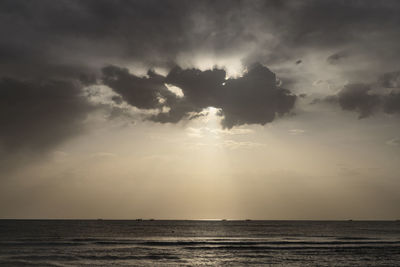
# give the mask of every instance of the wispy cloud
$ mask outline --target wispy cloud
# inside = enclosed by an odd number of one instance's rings
[[[242,135],[246,135],[254,133],[254,130],[246,128],[234,128],[229,130],[227,129],[223,129],[206,127],[202,127],[196,128],[190,127],[186,129],[187,131],[187,135],[191,137],[198,138],[202,138],[206,136],[210,136],[210,135],[216,138],[220,136],[225,136]]]
[[[289,133],[293,135],[299,135],[305,133],[305,130],[301,129],[293,129],[289,130]]]
[[[386,141],[386,144],[390,146],[400,146],[400,138],[396,137],[398,138],[394,138]]]
[[[241,141],[229,140],[226,140],[217,146],[221,146],[232,150],[241,149],[251,149],[256,148],[263,147],[266,145],[264,144],[255,142],[247,141]]]

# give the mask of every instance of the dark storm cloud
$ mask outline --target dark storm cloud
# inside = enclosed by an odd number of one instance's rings
[[[390,94],[385,96],[383,100],[383,108],[384,112],[389,113],[389,114],[400,113],[400,93],[392,92]]]
[[[337,50],[344,46],[350,46],[368,53],[379,53],[383,59],[389,59],[400,52],[397,30],[400,26],[399,10],[400,5],[398,1],[244,1],[237,0],[227,1],[191,1],[169,0],[162,1],[148,0],[125,1],[121,0],[54,1],[2,0],[0,4],[0,34],[6,38],[0,38],[0,71],[13,74],[17,73],[29,76],[39,76],[45,73],[74,76],[78,75],[82,72],[97,71],[106,64],[123,62],[125,65],[133,62],[149,67],[170,66],[180,59],[187,60],[193,54],[209,54],[218,57],[240,56],[246,66],[258,61],[270,67],[272,63],[288,60],[295,62],[303,51],[327,49]]]
[[[277,115],[282,115],[289,112],[294,106],[296,98],[290,91],[277,86],[275,74],[265,67],[259,64],[254,64],[242,77],[226,79],[226,74],[225,70],[215,68],[211,70],[202,71],[197,69],[182,69],[178,67],[173,68],[165,78],[150,71],[147,77],[138,77],[129,73],[127,69],[123,69],[113,66],[103,68],[103,82],[122,96],[125,101],[135,107],[152,109],[166,107],[170,108],[168,112],[161,112],[148,118],[151,120],[164,123],[168,122],[175,123],[185,118],[196,116],[205,108],[212,107],[221,109],[220,114],[224,116],[222,123],[223,127],[230,128],[236,125],[249,124],[265,124],[274,120]],[[184,97],[179,97],[168,91],[164,83],[176,86],[182,90]],[[164,101],[160,102],[161,97]]]
[[[216,51],[222,54],[228,51],[234,52],[245,43],[251,43],[255,41],[254,33],[247,33],[245,22],[240,21],[240,9],[245,5],[237,1],[184,1],[172,0],[162,1],[146,0],[126,1],[118,0],[58,1],[44,0],[38,1],[6,0],[0,2],[0,33],[8,38],[1,39],[0,44],[2,62],[8,65],[3,71],[29,74],[50,71],[56,66],[75,66],[75,68],[92,68],[95,61],[104,64],[111,61],[136,62],[151,66],[162,65],[169,66],[181,54],[187,52],[191,53],[205,47],[210,51]]]
[[[311,104],[314,104],[322,101],[328,103],[339,104],[343,110],[354,111],[358,113],[360,119],[368,117],[379,111],[379,110],[389,114],[393,114],[400,113],[400,92],[392,90],[388,93],[384,93],[383,89],[392,89],[397,87],[393,87],[392,78],[396,78],[395,72],[385,74],[379,79],[377,83],[371,84],[359,83],[349,84],[345,86],[340,92],[335,95],[329,96],[321,100],[316,98]],[[377,89],[372,87],[377,85],[381,87]]]
[[[155,73],[152,70],[147,72],[148,77],[138,77],[129,73],[128,69],[114,66],[108,66],[102,69],[103,74],[102,79],[103,83],[111,88],[123,98],[127,103],[140,109],[152,109],[161,107],[160,99],[166,97],[168,98],[174,95],[166,87],[164,84],[164,77]]]
[[[170,71],[166,78],[166,82],[180,88],[183,92],[187,101],[191,103],[194,106],[201,108],[205,108],[210,106],[219,107],[219,100],[221,97],[224,81],[225,83],[226,74],[225,70],[215,68],[211,70],[202,71],[197,69],[188,69],[184,70],[178,67],[176,67]]]
[[[220,115],[223,115],[222,126],[227,128],[231,128],[236,125],[249,124],[265,124],[274,120],[276,114],[282,115],[288,112],[293,108],[296,97],[287,90],[277,87],[275,74],[265,67],[259,64],[255,64],[242,77],[226,79],[226,71],[218,69],[203,71],[195,69],[183,70],[177,67],[171,71],[166,78],[166,82],[182,89],[184,96],[183,100],[178,101],[176,105],[172,105],[168,114],[160,114],[164,122],[168,121],[169,114],[171,114],[173,119],[177,117],[176,110],[182,118],[182,112],[198,112],[207,107],[213,107],[221,109]],[[159,116],[156,116],[152,119],[158,121]]]
[[[294,17],[286,24],[290,30],[286,35],[287,39],[300,44],[317,44],[326,46],[330,46],[345,43],[356,38],[364,37],[363,34],[369,34],[369,30],[395,31],[394,24],[398,24],[400,20],[397,15],[400,4],[396,1],[346,1],[328,0],[326,1],[290,1],[283,10],[291,13]]]
[[[358,53],[362,53],[370,56],[377,53],[382,61],[398,57],[400,49],[397,44],[400,39],[398,32],[400,21],[398,14],[400,10],[400,1],[339,1],[335,0],[317,1],[275,1],[279,5],[273,6],[267,1],[261,1],[261,5],[253,13],[253,19],[247,21],[253,26],[251,22],[255,20],[263,24],[265,31],[274,34],[276,42],[273,46],[263,43],[274,50],[271,54],[267,49],[259,49],[248,55],[248,59],[251,61],[257,58],[267,65],[277,62],[284,62],[298,58],[300,53],[315,51],[339,51],[350,47]],[[346,52],[338,52],[330,56],[328,62],[336,63],[345,56]],[[264,20],[260,17],[262,13],[267,14]],[[391,61],[390,65],[395,63]]]
[[[43,68],[49,71],[53,65],[75,65],[75,67],[94,67],[92,62],[123,61],[134,60],[150,66],[161,65],[169,66],[182,54],[202,51],[218,55],[244,54],[246,65],[260,60],[268,65],[272,62],[284,60],[293,56],[301,50],[326,47],[335,48],[339,45],[358,44],[371,44],[369,49],[387,51],[388,46],[398,51],[396,32],[400,23],[398,13],[400,6],[398,1],[241,1],[188,1],[170,0],[162,1],[148,0],[124,1],[120,0],[52,1],[5,0],[0,2],[0,31],[3,36],[0,43],[0,56],[3,62],[14,66],[13,71],[30,73],[27,69],[40,62],[40,66],[37,72]],[[19,70],[17,66],[23,62],[29,65]]]
[[[229,79],[225,82],[223,98],[221,100],[221,112],[224,117],[222,123],[224,127],[230,128],[235,125],[250,124],[259,124],[263,125],[274,120],[276,114],[281,115],[287,113],[293,108],[296,98],[290,91],[276,86],[276,76],[269,69],[256,63],[242,78],[233,79]]]
[[[346,110],[355,111],[359,112],[359,118],[364,118],[369,116],[373,113],[376,108],[380,103],[380,99],[379,96],[373,94],[369,94],[371,89],[369,85],[363,84],[349,84],[342,89],[337,96],[338,97],[338,101],[342,109]]]
[[[29,151],[43,152],[49,148],[65,139],[82,131],[83,121],[86,117],[87,112],[92,108],[82,95],[81,89],[79,84],[68,81],[58,81],[54,80],[40,81],[27,81],[10,78],[2,78],[0,81],[0,155],[7,152],[7,154],[22,150]]]
[[[388,88],[400,88],[400,71],[394,71],[396,72],[391,72],[383,74],[379,79],[378,81],[383,87]]]

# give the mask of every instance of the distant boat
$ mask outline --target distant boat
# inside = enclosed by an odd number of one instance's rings
[[[139,218],[137,219],[135,220],[137,221],[142,221],[144,219]]]
[[[251,219],[247,219],[244,221],[251,221]]]
[[[220,221],[227,221],[227,219],[223,219]]]
[[[354,220],[350,219],[347,221],[351,222]]]

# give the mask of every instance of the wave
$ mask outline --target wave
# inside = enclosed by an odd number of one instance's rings
[[[168,254],[152,254],[148,255],[84,255],[80,256],[81,259],[88,260],[140,260],[179,260],[181,259],[177,256]]]
[[[214,241],[156,241],[136,242],[133,243],[137,244],[153,246],[175,246],[198,245],[237,245],[241,246],[245,245],[249,245],[253,246],[258,245],[351,245],[378,244],[400,244],[400,241],[396,240],[397,241],[226,241],[222,242]]]
[[[41,262],[43,263],[44,261],[49,262],[79,262],[82,260],[107,261],[113,261],[136,260],[181,260],[178,256],[166,253],[151,253],[144,255],[114,255],[106,253],[97,255],[95,255],[89,251],[82,251],[81,253],[74,255],[59,255],[44,253],[41,255],[32,255],[34,254],[27,255],[9,256],[4,259],[0,259],[0,266],[7,262],[9,263],[14,262],[14,265],[9,266],[14,266],[17,261],[24,264],[29,264]]]
[[[71,266],[69,265],[65,265],[61,263],[57,262],[39,261],[34,261],[18,259],[9,259],[7,260],[0,260],[0,266],[6,266],[4,267],[15,266],[35,266],[46,267],[44,266],[53,267],[60,267]]]
[[[84,245],[83,243],[73,242],[65,242],[59,241],[61,242],[36,241],[28,242],[8,241],[4,242],[0,242],[0,247],[17,246],[61,246],[80,246]]]
[[[337,240],[378,240],[377,238],[365,237],[355,237],[349,236],[346,236],[342,237],[336,237]]]
[[[74,238],[74,239],[56,241],[42,240],[20,241],[0,241],[0,247],[29,247],[33,246],[37,247],[90,246],[110,246],[129,245],[145,247],[165,247],[174,246],[178,247],[197,246],[242,246],[259,247],[264,245],[273,246],[308,246],[360,246],[371,245],[375,246],[390,245],[395,246],[400,244],[400,240],[376,240],[360,238],[337,238],[341,240],[314,240],[310,241],[306,240],[293,241],[283,240],[220,240],[154,240],[106,239],[88,238],[78,239]]]
[[[384,246],[231,246],[190,246],[183,248],[189,250],[246,250],[254,252],[255,251],[278,250],[332,250],[337,252],[342,251],[346,251],[365,250],[369,249],[378,250],[385,250],[386,253],[391,249],[397,253],[400,252],[400,247],[398,246],[382,245]]]
[[[63,255],[49,254],[45,253],[47,254],[37,255],[21,255],[8,257],[9,260],[24,260],[28,262],[41,260],[54,261],[74,261],[79,259],[78,257],[71,255]]]

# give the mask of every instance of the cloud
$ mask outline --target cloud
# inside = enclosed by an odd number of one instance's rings
[[[53,1],[2,0],[0,6],[0,61],[2,105],[0,142],[2,151],[35,150],[44,151],[81,131],[86,116],[91,106],[81,94],[81,87],[101,83],[110,87],[118,95],[111,98],[117,105],[125,103],[143,110],[156,110],[146,119],[162,123],[175,123],[202,115],[204,109],[211,106],[221,110],[222,126],[228,129],[245,124],[265,124],[292,110],[297,97],[289,90],[276,85],[275,71],[283,80],[294,86],[301,77],[282,67],[286,61],[296,72],[313,64],[305,54],[322,54],[322,62],[330,55],[332,60],[344,58],[338,51],[355,51],[354,61],[364,56],[371,61],[340,65],[358,73],[364,65],[368,76],[386,72],[379,81],[383,87],[397,89],[399,84],[399,72],[388,72],[398,66],[400,50],[398,33],[400,3],[396,1],[248,1],[207,1],[150,0],[128,1],[121,0]],[[368,117],[380,108],[388,113],[399,113],[398,93],[394,91],[376,96],[369,90],[358,89],[350,86],[334,97],[343,109],[359,112],[361,117]],[[240,65],[234,78],[227,76],[232,61]],[[134,75],[128,70],[151,69],[145,76]],[[166,85],[181,89],[183,95],[179,96],[170,90]],[[113,107],[115,117],[124,110]],[[161,67],[166,75],[156,73]],[[239,73],[246,66],[248,72]],[[317,77],[323,81],[331,77]],[[57,91],[49,88],[64,88]]]
[[[193,150],[208,148],[228,149],[231,150],[248,149],[252,149],[261,148],[266,146],[266,144],[249,141],[239,141],[228,139],[229,140],[224,140],[220,142],[214,143],[201,143],[203,142],[186,143],[184,144],[185,148]]]
[[[222,84],[225,80],[226,72],[220,69],[216,69],[202,71],[198,69],[183,69],[179,67],[174,67],[165,78],[166,83],[180,88],[183,94],[183,97],[175,97],[175,99],[167,99],[166,104],[170,109],[168,112],[159,114],[151,117],[150,120],[163,123],[172,122],[172,123],[177,122],[194,113],[199,113],[204,109],[208,107],[219,107],[217,102],[222,92]]]
[[[237,128],[233,129],[229,129],[231,130],[223,129],[212,129],[211,131],[215,133],[216,134],[233,135],[246,135],[254,133],[254,130],[250,129],[242,128]]]
[[[108,63],[134,64],[147,67],[170,67],[172,62],[191,60],[193,54],[199,57],[205,54],[226,58],[256,42],[262,36],[256,37],[256,29],[250,29],[251,25],[248,20],[252,18],[254,6],[244,10],[240,1],[222,1],[217,3],[213,1],[191,2],[172,0],[161,1],[151,0],[128,1],[118,0],[58,1],[44,0],[37,3],[21,0],[5,0],[0,2],[0,17],[3,22],[0,26],[0,34],[7,37],[0,40],[0,70],[8,74],[40,75],[46,72],[53,73],[57,68],[57,73],[62,72],[66,75],[77,75],[83,70],[97,72],[99,68]]]
[[[235,0],[182,2],[177,0],[167,0],[163,1],[149,0],[128,1],[118,0],[57,1],[45,0],[33,3],[22,0],[3,0],[0,4],[0,16],[3,22],[0,26],[0,34],[8,38],[2,38],[0,45],[0,70],[8,74],[13,73],[32,75],[40,75],[46,72],[62,72],[66,75],[75,75],[81,71],[94,71],[108,63],[129,65],[133,63],[147,67],[170,67],[172,63],[195,65],[204,57],[209,57],[219,60],[236,57],[247,65],[258,61],[269,66],[273,63],[285,61],[296,62],[304,51],[316,51],[314,49],[335,50],[339,47],[353,46],[357,49],[368,47],[369,51],[382,52],[382,58],[388,59],[399,52],[397,32],[400,22],[398,15],[400,4],[396,1],[303,1],[254,1],[246,2]]]
[[[0,148],[4,153],[8,153],[20,150],[28,150],[43,151],[73,135],[77,134],[83,130],[83,122],[88,112],[93,108],[84,98],[79,84],[68,81],[46,80],[48,81],[24,81],[11,78],[4,78],[0,80],[0,123],[1,127],[0,136]]]
[[[227,128],[231,128],[236,125],[251,124],[259,124],[263,125],[273,121],[277,114],[282,115],[289,112],[294,106],[297,97],[289,91],[276,85],[276,79],[275,74],[265,67],[257,63],[242,77],[235,79],[229,79],[225,82],[223,98],[221,100],[221,114],[225,117],[222,121],[222,125]]]
[[[225,129],[211,128],[207,127],[203,127],[197,128],[189,127],[188,129],[187,127],[188,136],[198,138],[203,138],[203,137],[212,135],[212,136],[217,138],[220,136],[231,136],[242,135],[246,135],[254,133],[255,132],[251,129],[241,128],[234,128],[229,130]]]
[[[387,145],[392,146],[400,146],[400,138],[392,138],[394,139],[387,140],[386,143]]]
[[[207,107],[212,107],[220,109],[220,113],[223,117],[222,124],[223,128],[231,128],[234,126],[246,124],[265,124],[274,120],[277,113],[283,115],[292,109],[296,100],[296,96],[292,94],[288,90],[278,87],[277,88],[275,75],[267,68],[259,64],[254,64],[242,77],[226,79],[226,71],[219,69],[201,71],[197,69],[193,69],[183,70],[179,68],[175,68],[167,75],[166,79],[167,83],[174,85],[180,88],[184,95],[182,101],[178,101],[169,107],[171,108],[168,114],[160,114],[152,119],[159,122],[158,116],[170,117],[175,118],[177,113],[181,119],[186,115],[182,113],[194,112],[198,112]],[[182,108],[183,105],[186,109]]]
[[[347,51],[341,51],[334,54],[333,54],[327,58],[327,62],[331,64],[335,64],[342,63],[343,60],[349,56],[349,52]]]
[[[60,1],[44,0],[33,3],[23,0],[2,0],[0,4],[0,35],[8,38],[0,38],[0,71],[7,75],[22,75],[30,78],[40,76],[75,77],[83,72],[90,74],[99,74],[99,69],[108,64],[112,64],[125,67],[152,68],[163,67],[169,70],[176,64],[186,68],[195,67],[203,70],[219,63],[219,67],[229,68],[230,62],[241,62],[247,67],[257,61],[273,69],[275,63],[289,62],[296,71],[308,61],[302,55],[324,53],[324,59],[336,51],[346,51],[349,47],[381,64],[362,64],[368,66],[368,71],[380,71],[381,67],[390,68],[397,64],[399,51],[397,30],[400,26],[398,15],[400,5],[399,1],[293,1],[254,1],[226,0],[216,1],[142,0],[133,1],[115,0]],[[299,66],[294,64],[300,57],[302,62]]]
[[[243,149],[251,149],[265,146],[265,144],[255,142],[247,141],[238,141],[240,142],[233,140],[225,140],[220,144],[216,145],[219,146],[230,149],[230,150]]]
[[[391,93],[383,97],[383,111],[389,114],[400,113],[400,93],[392,92]]]
[[[335,95],[328,96],[322,99],[313,99],[312,104],[320,102],[339,104],[342,109],[345,110],[358,112],[360,119],[368,117],[380,110],[388,114],[393,114],[400,113],[400,93],[393,90],[386,94],[383,90],[378,90],[378,94],[376,88],[373,88],[374,84],[352,83],[354,84],[347,84]],[[385,89],[384,87],[379,89]]]
[[[90,158],[101,159],[108,159],[117,157],[117,154],[108,152],[99,152],[91,154]]]
[[[338,97],[338,101],[343,110],[357,111],[359,114],[359,118],[364,118],[370,116],[374,111],[380,103],[380,99],[378,95],[373,94],[369,94],[371,89],[369,85],[363,84],[349,84],[342,89],[337,96]]]
[[[293,135],[297,135],[304,134],[305,132],[305,130],[299,129],[292,129],[288,131],[290,132],[289,133]]]
[[[383,86],[381,87],[390,88],[400,88],[400,71],[394,71],[396,72],[391,72],[385,73],[379,78],[378,83],[379,83]]]
[[[96,109],[83,94],[81,85],[78,81],[64,80],[25,80],[2,77],[0,82],[0,172],[3,174],[1,178],[7,178],[7,173],[17,170],[21,166],[27,166],[44,158],[51,155],[52,149],[72,137],[76,136],[86,130],[86,126],[85,121],[89,113]]]
[[[171,70],[166,77],[148,71],[148,77],[138,77],[130,73],[127,69],[111,66],[103,68],[103,82],[117,93],[126,101],[133,106],[143,109],[161,109],[158,114],[151,116],[147,119],[157,122],[166,123],[166,122],[175,123],[185,118],[196,116],[209,107],[220,109],[220,115],[224,117],[221,122],[224,128],[231,128],[235,126],[246,124],[265,124],[273,121],[277,115],[282,115],[289,112],[294,106],[297,97],[289,91],[277,86],[275,74],[266,67],[256,63],[241,77],[227,79],[225,70],[215,68],[211,70],[202,71],[198,69],[183,69],[176,67]],[[165,83],[181,89],[182,95],[178,96],[167,88]],[[168,112],[161,112],[162,107],[168,107]],[[159,102],[160,98],[164,100]]]
[[[152,109],[161,108],[162,104],[159,99],[168,98],[175,98],[175,95],[164,85],[164,77],[155,73],[152,70],[147,72],[148,77],[139,77],[129,73],[128,69],[115,66],[107,66],[102,69],[103,74],[102,79],[103,84],[108,86],[121,96],[123,100],[124,100],[131,105],[141,109]]]

